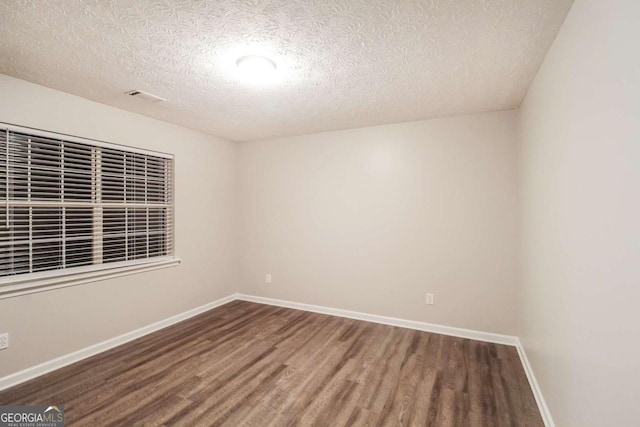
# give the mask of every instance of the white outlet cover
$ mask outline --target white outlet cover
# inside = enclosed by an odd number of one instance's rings
[[[9,344],[9,334],[7,333],[2,333],[4,334],[0,334],[0,349],[3,349],[8,348]]]
[[[272,282],[272,278],[271,274],[266,274],[265,282],[268,284],[271,284]]]
[[[426,296],[426,304],[431,305],[435,304],[434,303],[434,294],[432,293],[427,293]]]

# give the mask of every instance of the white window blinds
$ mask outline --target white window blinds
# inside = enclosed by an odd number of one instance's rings
[[[173,256],[173,159],[170,155],[8,125],[0,124],[0,284],[17,276],[74,269],[103,268],[142,262],[151,259]]]

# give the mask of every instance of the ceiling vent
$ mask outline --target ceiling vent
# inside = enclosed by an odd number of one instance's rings
[[[156,103],[157,102],[163,102],[167,101],[167,99],[160,97],[144,91],[137,90],[133,90],[131,91],[125,92],[127,95],[138,98],[148,101]]]

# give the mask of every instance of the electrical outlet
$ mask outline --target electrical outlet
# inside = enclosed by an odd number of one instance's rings
[[[266,274],[265,281],[265,283],[270,284],[272,283],[272,275],[270,274]]]
[[[426,296],[426,304],[431,305],[435,304],[434,303],[434,294],[432,293],[427,293]]]
[[[8,348],[9,344],[9,334],[7,333],[4,333],[0,334],[0,349],[4,349]]]

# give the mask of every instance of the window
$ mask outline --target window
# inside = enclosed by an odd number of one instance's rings
[[[173,257],[173,157],[170,155],[4,124],[0,124],[0,285],[31,279],[136,265]]]

